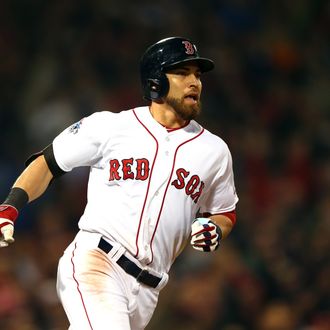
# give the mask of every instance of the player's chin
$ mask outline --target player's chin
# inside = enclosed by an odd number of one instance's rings
[[[192,120],[196,118],[200,114],[201,110],[201,102],[199,101],[193,104],[184,104],[182,114],[182,118],[186,120]]]
[[[201,111],[201,101],[199,100],[193,102],[191,98],[184,98],[180,99],[169,97],[167,97],[166,100],[167,104],[169,104],[183,120],[190,120],[194,119],[198,116]]]

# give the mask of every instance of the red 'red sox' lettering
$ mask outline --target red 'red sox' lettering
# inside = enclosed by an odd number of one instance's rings
[[[185,193],[189,196],[191,197],[195,204],[196,203],[197,203],[200,196],[201,196],[203,189],[205,185],[203,181],[202,182],[198,175],[193,175],[188,179],[187,179],[190,173],[190,172],[182,168],[180,168],[176,170],[176,172],[177,178],[173,181],[171,183],[174,187],[178,189],[182,189],[185,188]]]
[[[132,171],[131,167],[133,163],[133,158],[129,158],[131,159],[123,159],[122,161],[122,165],[123,179],[125,180],[130,179],[134,179],[134,173]]]
[[[109,181],[119,180],[123,179],[124,180],[132,179],[144,181],[149,177],[149,161],[145,158],[137,159],[129,158],[127,159],[123,159],[120,161],[117,159],[112,159],[109,161],[110,165],[110,172]]]
[[[137,166],[136,169],[137,169],[136,174],[136,180],[143,180],[143,181],[147,179],[149,175],[149,163],[147,159],[143,158],[141,159],[136,159]]]

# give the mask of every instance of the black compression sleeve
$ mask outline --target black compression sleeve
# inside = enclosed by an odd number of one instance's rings
[[[52,143],[45,148],[43,150],[32,155],[26,160],[25,165],[27,166],[33,161],[37,158],[42,155],[44,155],[47,164],[49,169],[51,172],[54,178],[60,177],[62,175],[66,173],[66,172],[61,169],[58,165],[55,158]]]
[[[49,169],[53,175],[54,178],[56,178],[66,173],[66,172],[61,169],[58,165],[55,158],[52,144],[49,144],[43,151],[43,153]]]

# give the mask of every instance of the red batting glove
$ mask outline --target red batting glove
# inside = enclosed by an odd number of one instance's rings
[[[14,235],[14,223],[18,216],[18,210],[14,207],[10,205],[2,204],[0,207],[0,248],[5,247],[14,242],[13,233]]]

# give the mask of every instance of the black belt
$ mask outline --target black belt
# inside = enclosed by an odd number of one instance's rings
[[[118,259],[117,263],[120,267],[124,269],[126,273],[136,278],[137,281],[151,287],[156,288],[161,280],[162,279],[158,277],[151,274],[147,271],[142,269],[129,259],[125,256],[123,255]],[[98,247],[107,254],[110,252],[113,247],[112,245],[102,238],[101,238],[99,242]]]

